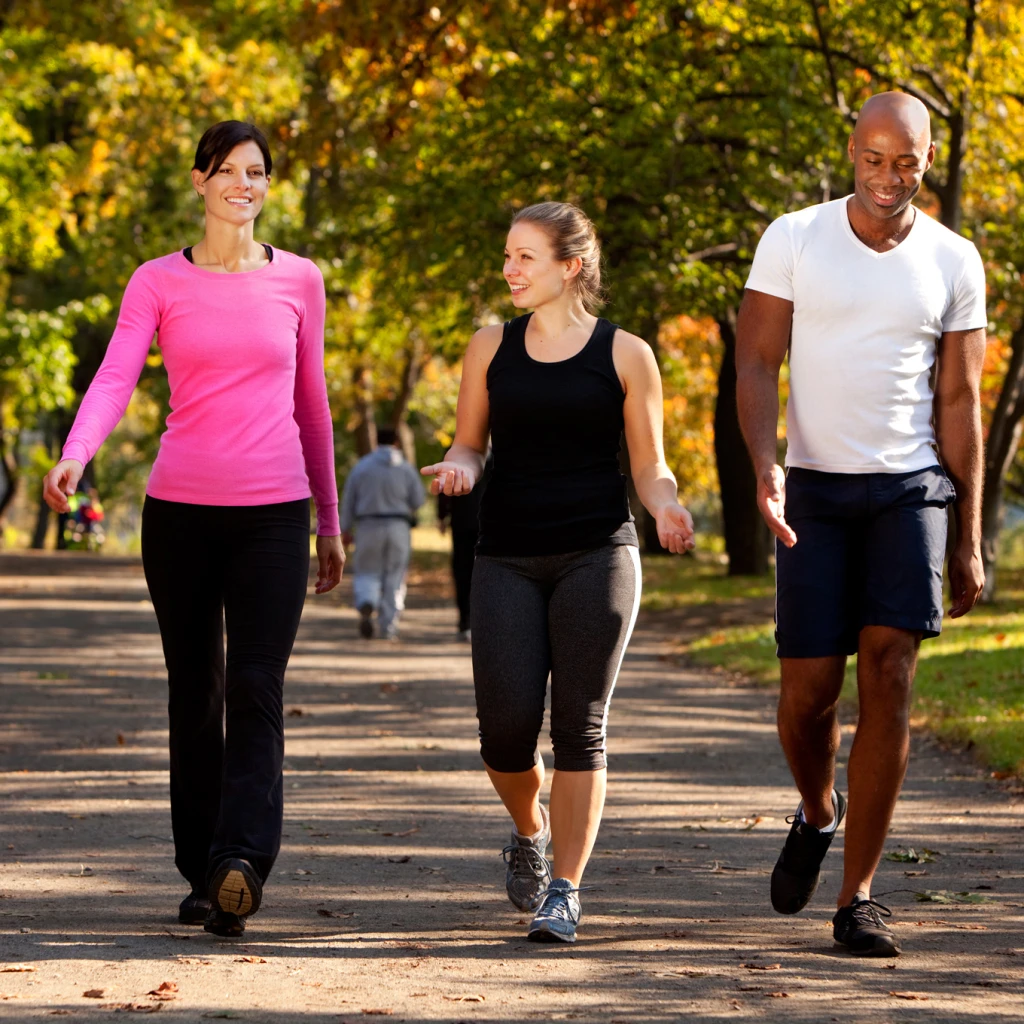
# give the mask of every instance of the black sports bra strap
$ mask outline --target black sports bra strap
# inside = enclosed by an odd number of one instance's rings
[[[182,253],[189,262],[194,264],[194,261],[192,253],[193,246],[187,246],[182,251]],[[266,243],[261,243],[267,255],[269,262],[273,262],[274,255],[272,247]]]

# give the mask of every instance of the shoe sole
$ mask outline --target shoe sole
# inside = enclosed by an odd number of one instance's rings
[[[235,922],[219,926],[204,921],[204,930],[208,933],[221,937],[230,938],[235,938],[240,937],[244,934],[245,928],[245,920],[240,918]]]
[[[544,927],[539,927],[528,932],[527,940],[533,942],[552,943],[559,942],[572,944],[576,942],[576,935],[574,931],[571,935],[566,935],[556,932]]]
[[[260,898],[242,870],[235,868],[231,868],[215,878],[210,891],[211,903],[224,912],[234,914],[239,917],[245,917],[254,913],[259,909]]]
[[[855,950],[841,942],[837,941],[833,944],[836,949],[841,949],[847,952],[851,955],[864,958],[895,958],[900,956],[902,951],[900,945],[886,943],[883,947],[875,946],[874,948],[865,950]]]
[[[372,638],[373,632],[373,627],[372,622],[368,619],[364,619],[360,621],[359,628],[360,635],[365,639],[369,639]]]
[[[813,897],[818,887],[820,878],[820,867],[806,896],[800,901],[799,896],[794,903],[791,896],[790,902],[781,906],[783,892],[777,892],[777,887],[781,890],[783,881],[802,881],[801,877],[793,875],[786,871],[777,862],[771,876],[770,893],[772,907],[778,913],[786,916],[797,914],[805,908]],[[846,799],[836,790],[838,801],[838,818],[834,835],[838,833],[838,829],[844,820],[847,807]],[[792,891],[791,885],[785,895],[790,895]]]

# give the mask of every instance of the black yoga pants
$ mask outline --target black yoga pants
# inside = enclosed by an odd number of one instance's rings
[[[309,499],[259,506],[210,506],[171,502],[147,497],[143,508],[142,551],[145,574],[159,624],[169,681],[170,780],[172,825],[176,866],[195,891],[206,892],[208,877],[225,858],[248,859],[265,882],[279,851],[283,816],[283,681],[305,598],[309,568]]]
[[[551,737],[556,771],[593,771],[606,767],[605,743],[608,706],[639,606],[641,579],[639,556],[636,547],[610,545],[586,551],[544,556],[477,556],[472,583],[471,621],[473,670],[483,761],[499,773],[529,771],[538,761],[537,743],[543,720],[547,680],[551,678]]]

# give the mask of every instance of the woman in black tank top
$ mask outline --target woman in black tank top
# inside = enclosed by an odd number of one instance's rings
[[[515,907],[535,913],[527,937],[539,941],[574,941],[581,911],[577,892],[599,828],[606,790],[605,732],[610,698],[640,602],[640,571],[636,533],[619,464],[620,437],[625,434],[636,493],[657,521],[659,540],[677,554],[693,547],[693,520],[678,503],[676,483],[662,453],[662,383],[649,345],[592,313],[600,293],[600,250],[591,222],[570,204],[541,203],[516,215],[507,240],[504,274],[515,306],[535,312],[477,332],[466,351],[454,443],[444,461],[421,470],[434,477],[432,493],[465,494],[479,481],[489,436],[493,446],[493,470],[481,504],[480,534],[471,592],[472,655],[482,754],[489,777],[513,819],[512,841],[505,849],[507,892]],[[551,736],[555,759],[549,813],[539,800],[545,771],[537,750],[549,673],[551,678]],[[549,840],[555,844],[553,870],[545,855]]]

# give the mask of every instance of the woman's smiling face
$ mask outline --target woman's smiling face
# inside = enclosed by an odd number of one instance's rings
[[[234,147],[217,170],[207,178],[196,169],[192,173],[194,186],[204,199],[207,214],[240,226],[255,219],[260,211],[269,187],[269,179],[266,173],[263,153],[254,141],[247,141]]]
[[[573,276],[573,261],[556,260],[550,237],[544,228],[528,221],[522,221],[513,225],[507,237],[503,274],[511,290],[513,304],[518,308],[535,308],[560,296]]]

